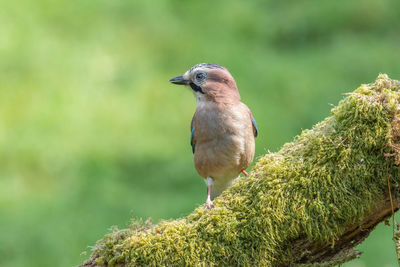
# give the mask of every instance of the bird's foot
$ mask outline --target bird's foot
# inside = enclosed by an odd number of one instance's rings
[[[213,202],[210,200],[208,198],[205,204],[206,209],[212,209],[214,206]]]

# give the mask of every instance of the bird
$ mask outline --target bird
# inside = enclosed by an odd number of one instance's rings
[[[209,210],[214,207],[213,200],[232,184],[235,179],[242,173],[248,177],[246,170],[253,160],[255,151],[255,138],[258,134],[257,124],[250,110],[241,100],[235,80],[225,67],[212,63],[201,63],[192,67],[182,75],[171,79],[170,83],[187,86],[192,91],[196,99],[196,109],[190,125],[190,142],[193,154],[194,166],[199,175],[204,179],[207,186],[207,195],[205,206]]]

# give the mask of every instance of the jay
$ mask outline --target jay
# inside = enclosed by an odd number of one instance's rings
[[[245,169],[249,166],[253,159],[255,151],[255,138],[259,134],[254,117],[248,107],[240,101],[240,96],[235,81],[230,73],[226,68],[216,64],[208,63],[202,63],[194,66],[183,74],[170,80],[174,84],[185,85],[190,87],[196,99],[196,110],[192,119],[190,141],[194,157],[194,166],[200,176],[205,179],[207,190],[206,208],[211,209],[214,205],[212,200],[232,184],[233,180],[241,173],[247,176]]]

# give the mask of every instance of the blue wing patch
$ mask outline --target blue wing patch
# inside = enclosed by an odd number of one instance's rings
[[[194,127],[192,127],[190,138],[190,143],[192,147],[192,151],[194,155],[195,152],[195,145],[193,141],[194,133]]]
[[[251,117],[251,120],[253,125],[254,133],[254,137],[257,137],[258,135],[258,128],[255,120],[254,117]]]

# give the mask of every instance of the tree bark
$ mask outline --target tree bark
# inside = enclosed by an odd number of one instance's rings
[[[322,245],[309,242],[305,237],[295,241],[292,249],[296,259],[295,262],[302,266],[303,264],[306,266],[313,262],[317,267],[319,262],[321,266],[334,266],[348,261],[352,259],[357,258],[361,255],[361,251],[353,250],[353,248],[365,240],[378,224],[384,221],[392,215],[391,204],[389,198],[379,203],[377,199],[377,205],[365,216],[361,222],[349,226],[342,235],[338,238],[334,247],[327,245]],[[399,207],[399,200],[398,197],[393,203],[396,212]]]
[[[249,178],[240,178],[215,201],[215,207],[209,211],[201,207],[185,218],[162,222],[154,226],[147,222],[133,222],[130,228],[121,230],[116,229],[97,243],[89,260],[81,266],[180,266],[188,265],[223,266],[333,266],[358,257],[362,253],[352,249],[362,242],[377,225],[393,214],[388,192],[388,180],[392,189],[394,210],[399,210],[400,153],[400,83],[381,74],[373,84],[362,85],[332,109],[332,115],[309,130],[303,131],[293,142],[285,144],[279,152],[267,154],[259,158]]]

